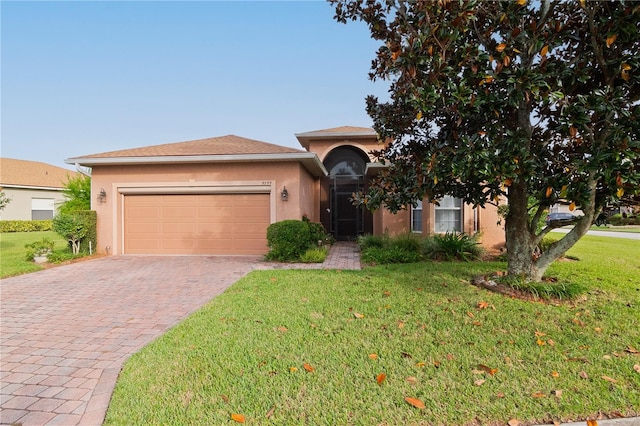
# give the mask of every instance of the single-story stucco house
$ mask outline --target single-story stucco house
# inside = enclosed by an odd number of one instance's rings
[[[69,158],[65,162],[92,168],[92,208],[98,212],[98,251],[111,254],[263,254],[267,252],[266,230],[269,224],[287,219],[301,219],[305,214],[310,220],[320,222],[338,240],[353,239],[362,234],[395,234],[412,231],[427,235],[435,232],[458,231],[470,233],[481,232],[483,245],[491,249],[504,245],[504,231],[499,225],[496,208],[473,208],[453,198],[441,200],[440,207],[428,202],[395,214],[383,209],[372,212],[352,205],[350,199],[353,193],[366,187],[368,178],[380,169],[368,153],[379,148],[378,136],[371,128],[345,126],[295,134],[303,149],[296,149],[231,135],[191,141],[150,146]]]
[[[54,218],[57,207],[66,200],[62,191],[69,178],[77,177],[77,172],[40,162],[6,158],[0,158],[0,186],[7,197],[11,200],[0,213],[0,220],[45,220]]]

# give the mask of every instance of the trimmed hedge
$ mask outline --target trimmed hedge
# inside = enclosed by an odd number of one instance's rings
[[[0,233],[17,232],[27,232],[48,231],[52,230],[52,220],[2,220],[0,223]]]
[[[309,248],[311,235],[308,224],[304,221],[298,220],[284,220],[270,225],[267,230],[267,235],[268,245],[270,250],[266,257],[271,260],[288,261],[298,260],[303,253]]]
[[[614,226],[635,225],[640,225],[640,217],[637,216],[625,217],[619,214],[616,214],[608,218],[609,223]]]

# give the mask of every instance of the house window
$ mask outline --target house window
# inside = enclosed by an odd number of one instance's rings
[[[54,217],[55,203],[54,199],[42,198],[31,198],[31,220],[49,220]]]
[[[450,232],[462,232],[462,199],[446,196],[439,201],[439,206],[435,206],[435,232],[441,233]]]
[[[412,206],[411,211],[411,232],[422,232],[422,200],[418,200],[416,207]]]

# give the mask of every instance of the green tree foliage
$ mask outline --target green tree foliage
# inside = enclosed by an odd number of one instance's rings
[[[423,197],[436,201],[447,193],[479,206],[507,200],[509,207],[505,222],[509,274],[539,281],[547,267],[583,236],[605,203],[638,191],[640,180],[640,4],[630,1],[589,2],[585,1],[459,1],[371,2],[330,0],[335,5],[337,21],[361,20],[367,23],[373,38],[382,42],[371,67],[370,78],[390,81],[389,100],[383,102],[374,97],[367,98],[367,109],[381,138],[391,142],[377,153],[379,160],[389,165],[367,192],[358,196],[359,201],[372,209],[384,205],[395,211]],[[570,232],[538,257],[533,251],[551,227],[539,230],[536,226],[546,209],[561,199],[585,213]],[[531,197],[536,201],[532,207],[527,204]]]
[[[0,189],[0,211],[1,211],[10,203],[11,199],[8,197],[6,195],[3,190]]]
[[[90,229],[89,224],[84,216],[71,214],[65,214],[59,213],[53,220],[53,230],[67,240],[71,246],[73,254],[78,254],[80,251],[80,243],[87,235]]]
[[[90,210],[91,206],[91,178],[84,175],[78,175],[75,177],[69,177],[64,186],[63,193],[67,199],[58,208],[58,212],[62,214],[69,214],[76,211]]]

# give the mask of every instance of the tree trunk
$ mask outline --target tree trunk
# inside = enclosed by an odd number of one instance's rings
[[[509,189],[509,210],[505,220],[505,225],[508,268],[508,275],[515,276],[520,276],[528,280],[533,279],[538,276],[533,257],[535,248],[529,228],[528,219],[528,197],[526,183],[520,181],[513,184]]]

